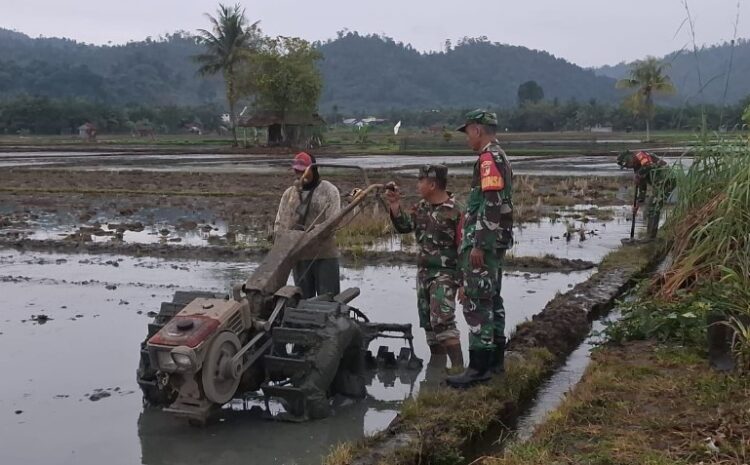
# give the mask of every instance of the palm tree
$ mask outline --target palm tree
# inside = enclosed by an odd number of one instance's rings
[[[236,73],[240,64],[249,56],[249,52],[256,46],[260,35],[259,22],[248,25],[244,10],[237,4],[232,7],[225,6],[220,4],[217,13],[217,17],[206,14],[212,25],[212,31],[202,29],[198,30],[198,42],[206,48],[206,52],[193,58],[201,65],[197,73],[204,76],[215,75],[222,72],[226,87],[226,96],[229,108],[230,121],[234,144],[237,145],[236,122],[236,113],[235,108],[238,98]]]
[[[653,57],[648,57],[644,60],[635,61],[631,67],[630,76],[617,82],[616,89],[637,89],[636,93],[629,97],[627,102],[636,114],[644,117],[646,121],[647,141],[650,141],[650,123],[654,114],[654,105],[653,98],[654,94],[672,94],[677,91],[669,76],[664,73],[671,66]]]

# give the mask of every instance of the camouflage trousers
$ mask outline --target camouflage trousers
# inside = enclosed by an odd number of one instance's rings
[[[648,199],[644,215],[647,227],[647,237],[653,239],[657,236],[662,211],[674,188],[676,183],[672,173],[668,168],[662,168],[652,174],[651,194]]]
[[[449,341],[459,339],[459,332],[456,326],[455,313],[455,306],[458,284],[453,276],[445,274],[432,275],[428,272],[419,271],[417,282],[417,302],[420,326],[425,330],[428,345],[444,344]]]
[[[506,249],[497,249],[497,280],[495,290],[493,297],[493,314],[494,340],[496,344],[504,341],[505,333],[505,312],[504,301],[501,295],[502,287],[503,269],[503,265],[506,252]]]
[[[496,306],[498,313],[503,311],[503,332],[504,330],[504,313],[499,292],[498,272],[499,262],[496,250],[484,251],[484,267],[474,268],[470,263],[470,255],[471,249],[466,249],[461,256],[461,267],[463,274],[465,298],[463,305],[463,311],[469,330],[469,350],[493,350],[495,346],[495,314]]]

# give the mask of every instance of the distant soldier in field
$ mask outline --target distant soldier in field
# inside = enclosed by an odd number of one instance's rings
[[[505,329],[505,312],[500,294],[503,256],[512,243],[513,208],[512,203],[512,171],[506,155],[497,141],[497,116],[489,111],[475,110],[466,115],[465,123],[458,130],[465,133],[470,147],[478,153],[478,159],[474,166],[472,183],[464,220],[460,256],[460,265],[463,281],[462,300],[466,319],[470,330],[469,341],[469,366],[463,374],[447,378],[448,385],[461,388],[488,381],[494,373],[504,373]]]
[[[455,303],[461,280],[458,265],[458,247],[460,240],[462,214],[451,193],[447,191],[447,167],[440,165],[427,165],[420,168],[417,187],[421,200],[408,211],[401,207],[399,187],[392,183],[388,184],[385,196],[389,204],[390,217],[396,231],[402,234],[415,233],[419,248],[417,287],[417,303],[420,325],[425,331],[433,362],[441,359],[444,367],[446,353],[450,359],[452,367],[464,367],[459,335],[455,319]]]
[[[647,226],[647,237],[650,241],[656,238],[662,209],[675,186],[672,170],[664,160],[646,151],[640,151],[636,153],[625,151],[618,155],[617,164],[622,168],[633,169],[635,174],[634,180],[637,201],[634,207],[634,218],[636,213],[646,201],[648,188],[651,185],[651,194],[648,199],[648,205],[645,215]]]

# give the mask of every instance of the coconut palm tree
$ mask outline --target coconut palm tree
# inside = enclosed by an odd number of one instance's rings
[[[664,73],[670,67],[670,63],[664,63],[653,57],[648,57],[644,60],[638,60],[632,64],[629,77],[618,81],[615,87],[619,89],[638,89],[635,93],[628,98],[627,104],[633,110],[635,114],[644,117],[646,121],[647,141],[650,141],[650,123],[654,115],[654,105],[653,98],[654,94],[672,94],[677,91],[669,76]]]
[[[227,102],[229,107],[230,123],[235,147],[237,145],[236,122],[236,105],[238,98],[236,74],[241,63],[247,59],[251,51],[257,46],[260,36],[259,22],[248,25],[244,10],[237,4],[232,7],[219,4],[216,17],[206,14],[212,26],[212,31],[202,29],[198,30],[198,42],[206,48],[206,52],[193,57],[200,65],[198,73],[204,76],[215,75],[221,73],[225,81]]]

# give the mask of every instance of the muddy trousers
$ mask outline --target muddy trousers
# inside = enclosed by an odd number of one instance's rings
[[[453,276],[445,274],[436,274],[427,270],[419,270],[417,281],[417,303],[420,326],[425,330],[428,345],[454,345],[458,343],[459,337],[459,332],[456,326],[455,315],[455,306],[458,284]]]
[[[484,267],[474,268],[470,263],[470,249],[463,250],[461,257],[461,268],[463,272],[464,290],[466,298],[463,304],[463,311],[470,332],[469,337],[469,350],[487,351],[495,349],[495,335],[494,310],[499,301],[498,279],[497,274],[499,269],[497,252],[494,248],[484,252]]]
[[[302,289],[302,297],[306,299],[325,294],[330,294],[334,296],[340,293],[340,281],[339,258],[330,258],[328,259],[304,260],[297,263],[293,270],[293,278],[296,286]]]

